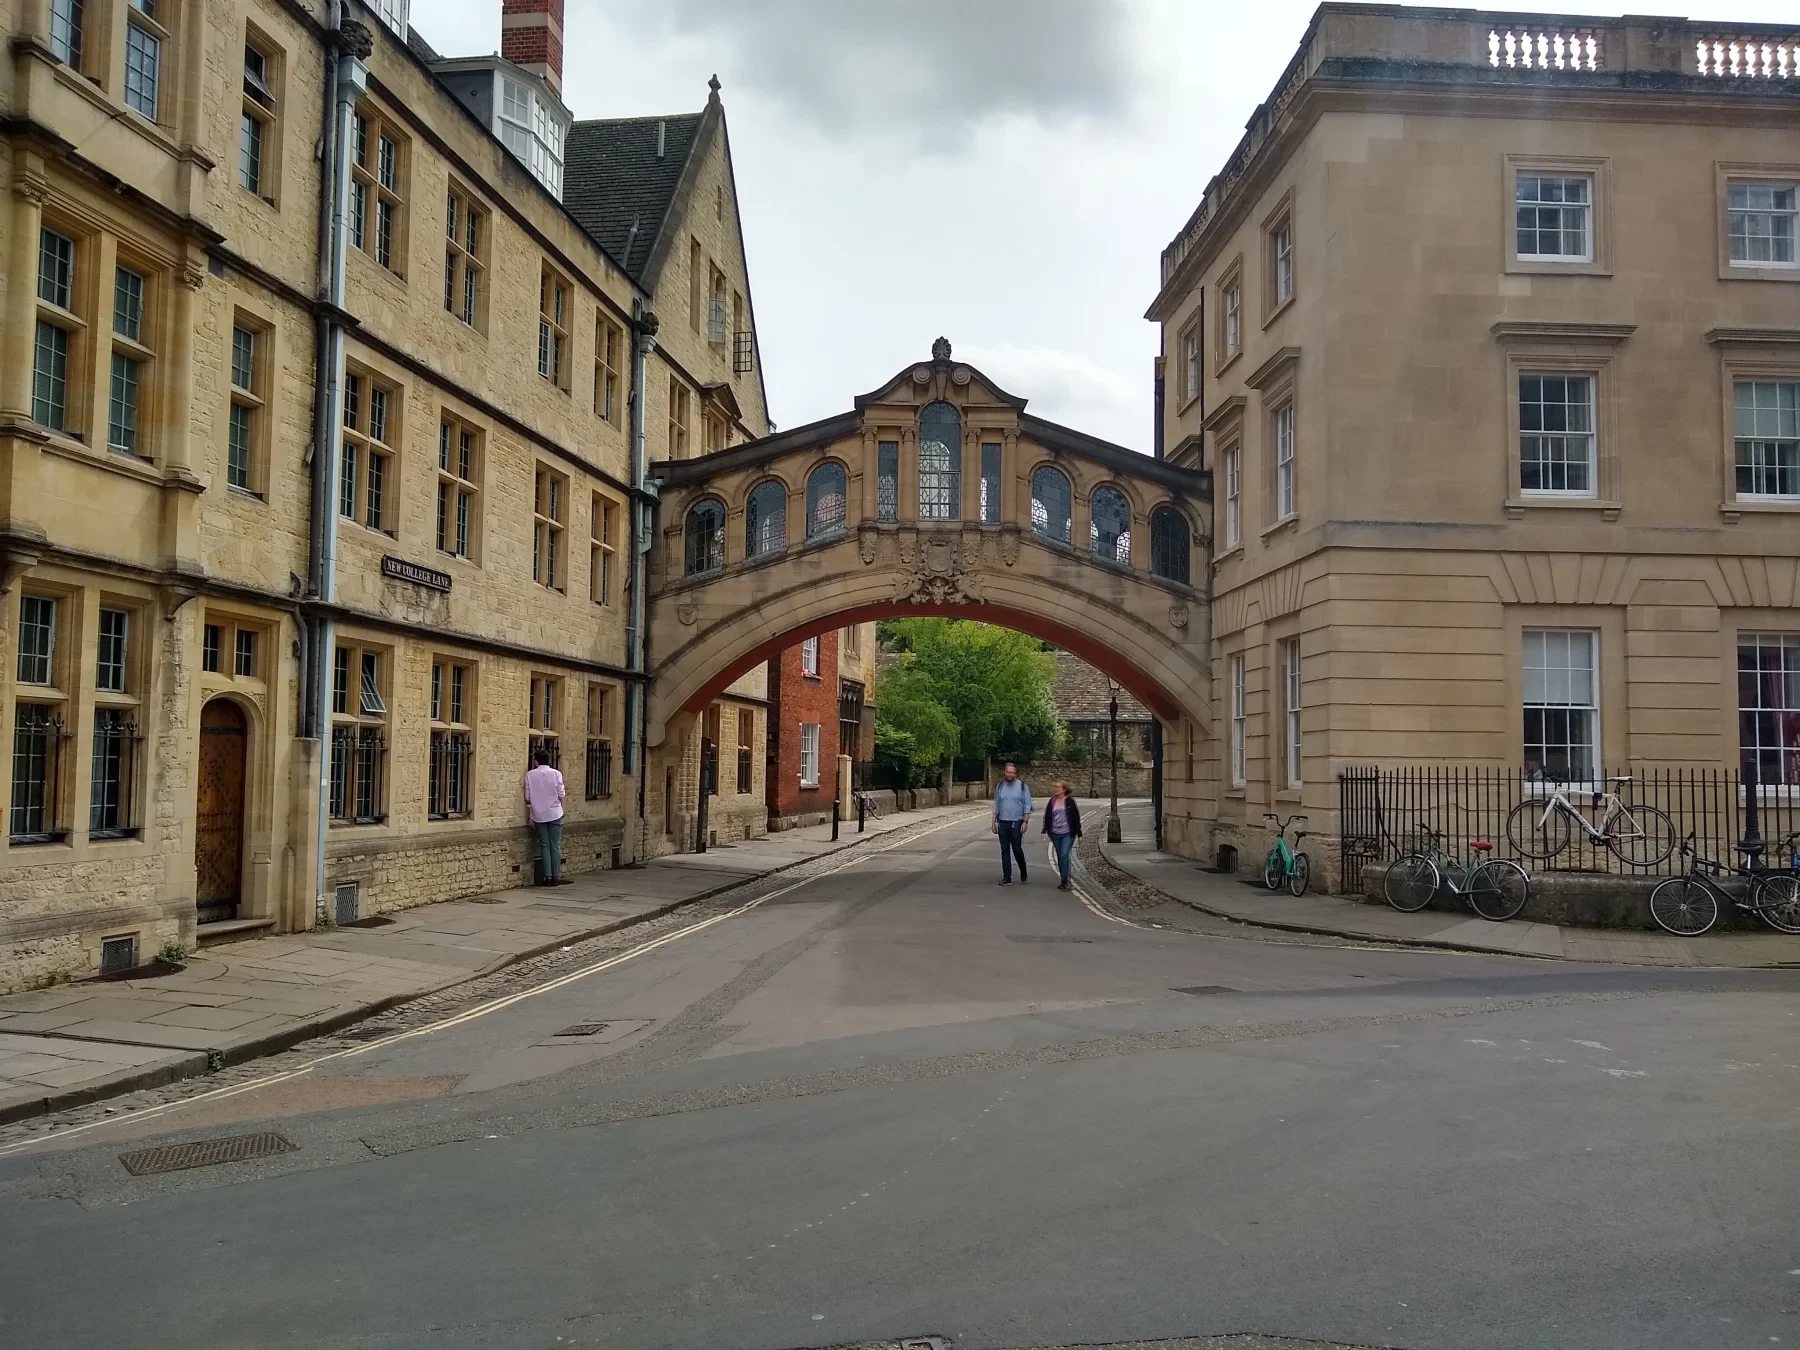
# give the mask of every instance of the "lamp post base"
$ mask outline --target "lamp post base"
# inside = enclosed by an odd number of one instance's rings
[[[1106,826],[1106,843],[1122,843],[1122,832],[1121,823],[1116,812],[1108,815]]]

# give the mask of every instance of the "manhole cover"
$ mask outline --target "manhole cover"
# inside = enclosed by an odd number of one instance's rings
[[[651,1025],[651,1019],[612,1018],[604,1020],[597,1019],[573,1024],[552,1033],[545,1039],[535,1044],[546,1047],[566,1047],[617,1042]]]
[[[1241,991],[1231,987],[1214,985],[1197,986],[1174,988],[1172,992],[1191,995],[1233,994]]]
[[[395,1033],[395,1028],[389,1026],[370,1024],[363,1024],[342,1029],[332,1034],[337,1039],[356,1042],[365,1042],[378,1040]]]
[[[278,1155],[295,1150],[296,1146],[279,1133],[261,1132],[137,1150],[119,1155],[119,1160],[129,1173],[136,1176],[205,1167]]]
[[[342,928],[351,928],[366,929],[393,925],[395,920],[384,915],[376,915],[355,920],[351,922],[337,925]]]

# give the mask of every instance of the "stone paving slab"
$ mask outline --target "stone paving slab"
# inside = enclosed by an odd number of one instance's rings
[[[1101,846],[1107,861],[1181,902],[1212,915],[1277,929],[1352,938],[1362,938],[1473,951],[1582,961],[1723,968],[1800,966],[1800,937],[1771,933],[1719,933],[1688,939],[1646,930],[1607,930],[1515,921],[1501,923],[1429,909],[1410,914],[1350,899],[1312,894],[1297,898],[1212,872],[1192,860],[1158,852],[1153,845],[1153,824],[1148,801],[1120,804],[1123,842]]]
[[[751,846],[655,860],[643,866],[584,874],[560,888],[519,887],[475,900],[450,901],[389,913],[391,924],[252,938],[202,949],[181,972],[151,980],[99,982],[0,996],[0,1123],[204,1072],[210,1061],[238,1062],[297,1043],[395,1004],[475,977],[570,943],[640,922],[730,886],[857,843],[853,824],[834,846],[827,825],[787,832]],[[906,813],[870,822],[867,838],[924,820],[980,811],[977,803]]]

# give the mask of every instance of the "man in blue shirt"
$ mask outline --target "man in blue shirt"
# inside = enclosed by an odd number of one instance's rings
[[[1028,828],[1033,806],[1029,787],[1018,777],[1015,763],[1007,762],[1003,769],[1003,780],[996,788],[993,799],[993,830],[999,840],[1003,876],[1000,885],[1011,884],[1011,863],[1017,857],[1020,883],[1027,882],[1026,862],[1022,840]]]

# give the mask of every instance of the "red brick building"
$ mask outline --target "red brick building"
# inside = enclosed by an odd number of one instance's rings
[[[839,750],[839,633],[834,629],[782,652],[768,663],[769,731],[767,751],[766,796],[771,829],[829,820],[837,792],[836,767]]]

